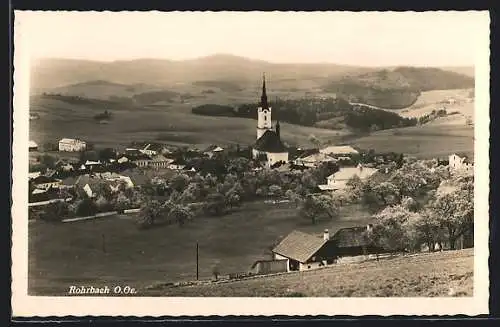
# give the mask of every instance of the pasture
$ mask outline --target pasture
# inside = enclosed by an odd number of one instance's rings
[[[422,92],[417,101],[412,106],[398,111],[401,116],[409,118],[414,117],[420,117],[433,111],[445,108],[448,113],[456,111],[461,113],[454,118],[462,116],[470,116],[473,120],[474,116],[474,101],[473,103],[474,94],[472,89],[458,89],[456,90],[437,90]],[[457,120],[456,124],[461,124],[465,125],[465,119],[462,120]],[[449,99],[454,99],[456,103],[445,103]],[[440,120],[439,118],[436,122]]]
[[[257,202],[245,203],[240,210],[223,217],[200,217],[182,227],[176,225],[161,227],[145,231],[136,229],[133,216],[115,216],[98,220],[59,224],[54,224],[38,221],[29,225],[29,294],[44,295],[65,295],[70,285],[89,285],[98,286],[127,284],[141,291],[151,284],[195,279],[196,274],[195,247],[199,242],[199,271],[201,279],[209,279],[214,265],[219,264],[221,274],[247,272],[253,262],[259,259],[270,258],[269,248],[279,239],[295,229],[320,235],[326,227],[333,233],[339,228],[364,225],[370,221],[370,215],[356,206],[341,208],[339,219],[318,221],[317,225],[312,225],[310,221],[297,216],[297,211],[292,204],[267,204]]]
[[[445,157],[455,152],[463,152],[473,156],[474,150],[474,127],[470,126],[465,126],[429,124],[419,126],[379,131],[363,137],[351,140],[350,143],[364,149],[373,149],[377,152],[392,152],[403,153],[420,158],[427,159],[437,157]]]
[[[32,105],[32,109],[40,114],[40,119],[30,122],[30,138],[39,144],[51,141],[55,142],[64,137],[73,137],[80,138],[103,147],[114,147],[119,148],[134,141],[154,140],[175,145],[194,145],[202,147],[212,144],[253,144],[256,137],[256,120],[240,118],[199,116],[191,113],[192,104],[181,104],[152,108],[125,108],[113,111],[114,118],[107,124],[100,124],[91,118],[96,114],[102,112],[107,108],[101,108],[70,104],[58,100],[48,99],[40,99]],[[282,139],[289,144],[303,146],[310,145],[309,137],[311,133],[324,142],[336,142],[349,133],[345,131],[336,131],[282,123],[281,127]]]
[[[197,296],[216,297],[295,297],[299,296],[316,297],[433,297],[460,296],[473,296],[473,281],[474,253],[472,248],[467,250],[450,251],[430,254],[424,253],[413,256],[402,256],[361,263],[340,264],[317,270],[284,274],[218,284],[213,284],[160,289],[148,291],[150,295],[193,297]],[[449,294],[452,288],[454,293]]]

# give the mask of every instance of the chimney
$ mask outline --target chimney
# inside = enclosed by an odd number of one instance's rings
[[[329,240],[329,233],[328,229],[326,229],[324,230],[323,239],[327,241]]]

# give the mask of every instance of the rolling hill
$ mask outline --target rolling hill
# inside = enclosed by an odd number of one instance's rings
[[[132,85],[143,84],[166,88],[181,84],[198,83],[212,84],[216,81],[231,81],[230,89],[239,88],[257,83],[264,71],[274,88],[296,88],[298,81],[310,81],[305,84],[310,88],[314,86],[320,87],[329,82],[338,80],[344,77],[353,77],[383,70],[383,68],[365,67],[331,64],[327,63],[309,64],[291,64],[273,63],[224,54],[215,55],[196,59],[178,61],[162,59],[142,59],[123,61],[104,62],[68,59],[43,59],[33,63],[31,69],[31,85],[32,93],[40,93],[54,88],[93,81],[106,81],[111,83]],[[412,75],[419,71],[432,70],[429,68],[415,68],[416,71],[409,71]],[[461,70],[470,73],[470,69],[466,67]],[[453,68],[449,71],[460,71],[461,68]],[[392,71],[398,68],[386,68]],[[400,73],[405,74],[404,67]]]

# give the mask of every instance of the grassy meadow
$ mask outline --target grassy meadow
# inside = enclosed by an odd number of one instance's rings
[[[473,296],[473,278],[474,256],[473,249],[460,250],[403,257],[396,257],[361,263],[341,264],[317,270],[302,272],[294,272],[280,275],[216,284],[201,285],[159,289],[150,291],[150,295],[194,297],[195,296],[220,297],[295,297],[299,296],[314,297],[432,297],[459,296]]]
[[[113,111],[114,118],[107,124],[100,124],[91,118],[107,109],[65,103],[59,100],[38,98],[32,105],[32,110],[40,113],[40,120],[30,121],[30,138],[40,144],[47,142],[55,142],[63,137],[78,137],[101,146],[122,147],[133,141],[154,140],[172,144],[205,146],[211,144],[253,144],[256,137],[256,120],[242,118],[214,117],[195,115],[191,113],[192,104],[174,104],[170,106],[159,106],[155,108],[125,108]],[[334,142],[339,140],[350,132],[344,131],[337,131],[294,125],[283,123],[281,130],[283,139],[291,145],[310,145],[308,137],[312,134],[324,142]]]
[[[115,216],[98,220],[59,224],[54,224],[38,221],[29,224],[29,294],[44,295],[65,295],[70,285],[128,285],[142,291],[151,284],[196,279],[195,245],[199,243],[200,279],[210,279],[213,266],[218,263],[221,274],[247,272],[255,260],[270,258],[269,249],[275,242],[295,229],[320,235],[326,227],[334,233],[339,228],[363,225],[370,221],[370,215],[356,206],[342,208],[338,219],[320,221],[315,225],[297,215],[297,211],[292,204],[269,204],[257,203],[245,203],[240,210],[223,217],[200,217],[183,227],[176,225],[161,227],[145,231],[136,229],[133,216]]]
[[[428,124],[427,125],[387,130],[379,131],[363,137],[353,139],[350,143],[364,149],[373,149],[377,152],[392,152],[403,153],[420,158],[425,158],[446,157],[454,152],[462,152],[472,156],[474,152],[474,126],[467,126]]]

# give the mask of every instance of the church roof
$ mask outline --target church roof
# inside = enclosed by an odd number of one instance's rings
[[[276,133],[276,132],[271,130],[267,130],[256,142],[254,146],[255,149],[263,152],[278,153],[287,152],[287,148],[282,142],[280,138]]]

